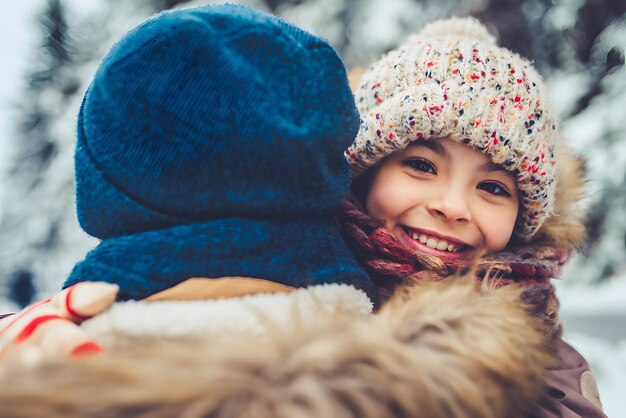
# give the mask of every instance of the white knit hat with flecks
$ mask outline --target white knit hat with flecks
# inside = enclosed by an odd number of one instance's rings
[[[547,102],[546,91],[541,78],[529,61],[498,45],[482,24],[473,18],[452,18],[431,23],[416,35],[411,36],[403,45],[387,54],[364,73],[355,92],[356,101],[361,115],[361,127],[355,141],[345,152],[356,177],[394,152],[404,150],[410,143],[431,138],[449,138],[467,144],[484,153],[513,174],[517,180],[522,206],[514,232],[524,240],[530,240],[553,209],[555,197],[555,144],[557,136],[556,120]]]

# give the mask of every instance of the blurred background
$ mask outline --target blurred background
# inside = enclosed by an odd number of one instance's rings
[[[558,288],[566,337],[588,359],[598,380],[600,392],[608,417],[626,417],[626,69],[624,65],[626,42],[626,0],[253,0],[239,2],[280,16],[331,41],[349,69],[366,66],[427,23],[440,17],[473,15],[483,21],[500,40],[501,44],[532,60],[550,87],[552,101],[560,116],[565,136],[587,161],[590,198],[580,205],[589,209],[589,237],[580,255],[572,259]],[[98,63],[117,38],[144,19],[159,10],[209,3],[177,0],[39,0],[19,1],[1,0],[0,11],[0,143],[0,313],[15,311],[35,300],[55,293],[72,267],[97,242],[79,229],[74,212],[73,155],[75,119],[82,95]]]

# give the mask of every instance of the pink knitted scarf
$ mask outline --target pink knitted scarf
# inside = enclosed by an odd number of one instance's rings
[[[469,265],[446,265],[436,258],[411,252],[402,245],[391,232],[384,228],[381,223],[367,215],[354,197],[350,197],[343,205],[337,219],[342,235],[358,261],[370,274],[378,291],[382,303],[389,299],[399,287],[422,280],[441,280],[457,272],[470,269]],[[519,284],[525,287],[522,298],[530,307],[532,314],[546,324],[551,335],[560,334],[558,323],[558,302],[550,279],[558,277],[562,266],[568,258],[568,252],[550,245],[530,244],[517,245],[513,244],[503,251],[474,261],[471,266],[480,281],[485,277],[497,277],[497,285]]]

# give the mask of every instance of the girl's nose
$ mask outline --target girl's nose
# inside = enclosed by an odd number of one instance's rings
[[[452,190],[444,190],[437,198],[432,200],[427,206],[429,213],[433,216],[447,221],[468,223],[472,218],[466,197],[460,192]]]

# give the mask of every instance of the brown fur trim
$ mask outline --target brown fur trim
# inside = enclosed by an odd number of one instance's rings
[[[476,283],[475,279],[451,280],[440,283],[428,283],[403,291],[376,316],[322,315],[313,323],[302,326],[296,315],[290,329],[271,328],[263,337],[213,339],[209,341],[169,340],[118,340],[101,356],[82,360],[48,361],[34,367],[26,367],[17,358],[0,364],[0,417],[168,417],[172,416],[205,417],[311,418],[316,417],[454,417],[458,418],[523,417],[532,412],[543,395],[544,370],[550,363],[543,334],[518,301],[519,290],[511,286],[497,289]]]
[[[404,338],[417,344],[431,346],[431,350],[421,354],[423,360],[430,356],[427,362],[431,367],[421,368],[421,379],[431,383],[424,387],[437,388],[431,396],[450,399],[473,400],[464,404],[451,402],[452,413],[442,414],[435,413],[431,416],[532,416],[544,381],[545,367],[553,362],[546,353],[551,350],[551,342],[544,339],[545,325],[534,319],[531,313],[533,307],[520,302],[524,289],[516,286],[497,287],[497,280],[487,279],[477,283],[472,272],[461,278],[451,277],[439,282],[425,282],[398,292],[396,298],[383,307],[380,316],[389,315],[388,311],[392,311],[391,320],[411,320],[411,326],[397,327],[406,331]],[[448,365],[444,369],[439,367],[447,356]]]
[[[550,215],[539,230],[533,241],[549,243],[569,250],[580,247],[585,237],[586,230],[584,224],[586,215],[586,211],[581,202],[585,195],[585,167],[582,159],[574,153],[564,140],[560,140],[557,146],[558,154],[556,160],[556,167],[557,185],[554,214]]]

